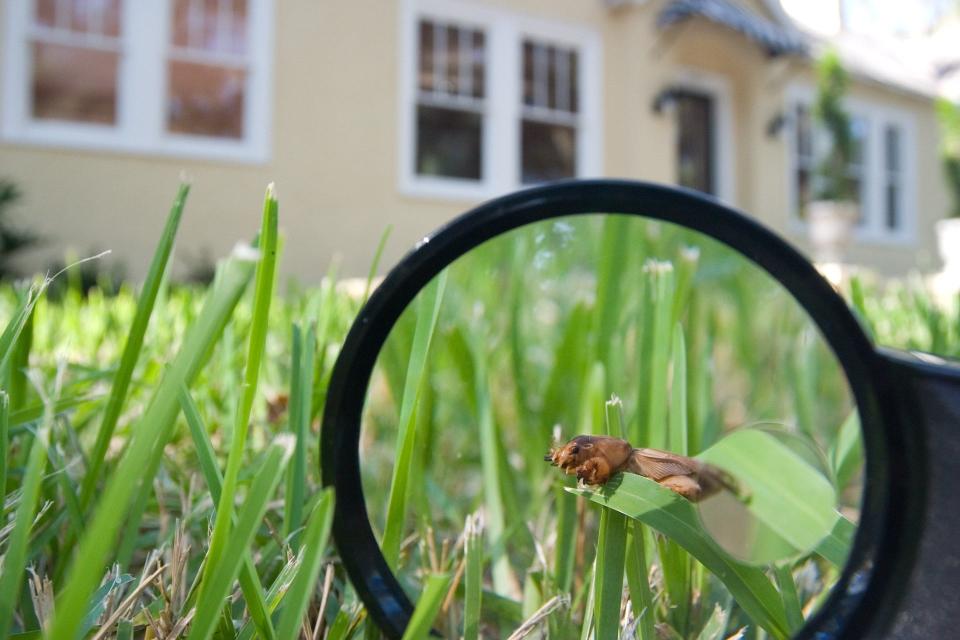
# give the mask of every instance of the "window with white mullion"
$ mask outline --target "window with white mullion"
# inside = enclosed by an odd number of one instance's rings
[[[883,225],[886,230],[893,232],[900,230],[902,226],[904,192],[902,128],[895,124],[887,122],[883,127],[883,147],[884,151],[883,160]]]
[[[418,64],[419,74],[416,98],[416,131],[415,166],[417,175],[475,181],[483,180],[483,135],[486,104],[485,77],[485,35],[481,30],[456,24],[452,22],[421,18],[418,24],[419,56]]]
[[[167,66],[166,131],[173,134],[242,140],[245,134],[245,110],[249,108],[249,71],[250,61],[248,47],[250,25],[247,0],[174,0]]]
[[[120,0],[104,0],[85,2],[81,0],[38,0],[33,3],[29,29],[29,75],[31,83],[28,111],[31,119],[111,126],[118,123],[118,77],[122,52]]]
[[[520,179],[523,184],[537,183],[577,176],[577,143],[579,132],[577,65],[578,50],[525,38],[521,46],[523,77],[523,102],[521,110],[521,156]]]

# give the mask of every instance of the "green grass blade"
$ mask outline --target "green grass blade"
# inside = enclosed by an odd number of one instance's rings
[[[227,261],[218,285],[210,293],[197,319],[186,335],[182,346],[165,374],[139,422],[136,432],[99,497],[96,508],[77,547],[66,585],[59,595],[50,632],[51,637],[68,639],[76,637],[89,597],[99,582],[119,528],[126,517],[130,500],[139,484],[153,480],[142,476],[155,456],[160,456],[173,428],[179,409],[179,387],[193,381],[210,347],[219,335],[249,281],[255,265],[247,258],[239,256]]]
[[[9,449],[9,395],[0,388],[0,496],[6,497],[7,471],[7,460]]]
[[[235,415],[234,427],[221,496],[217,507],[213,533],[210,540],[204,568],[204,577],[200,585],[200,596],[202,600],[208,575],[217,571],[225,549],[234,512],[234,503],[240,470],[244,460],[244,452],[253,402],[256,395],[264,349],[276,267],[278,234],[278,205],[272,182],[267,189],[264,202],[261,231],[259,237],[258,249],[260,256],[257,267],[253,306],[253,313],[240,404]]]
[[[617,329],[622,305],[621,284],[629,256],[628,250],[630,236],[629,231],[632,220],[628,215],[609,215],[604,217],[597,280],[595,312],[595,348],[596,360],[603,363],[611,377],[617,376],[610,363],[611,350],[618,342]]]
[[[214,502],[218,502],[222,494],[222,477],[216,459],[214,450],[209,438],[198,409],[185,385],[181,387],[180,401],[191,435],[204,478]],[[275,635],[264,592],[249,550],[244,552],[244,560],[238,580],[252,620],[263,638],[272,639]]]
[[[791,570],[790,563],[787,564],[775,566],[774,573],[781,595],[787,620],[791,633],[795,632],[803,625],[803,616],[800,602]]]
[[[671,263],[650,261],[644,266],[645,296],[641,317],[642,356],[641,365],[640,416],[630,440],[635,446],[661,448],[667,448],[668,427],[667,422],[667,387],[671,328],[670,317],[674,295],[674,271]]]
[[[49,412],[44,422],[31,444],[26,468],[22,482],[22,491],[14,522],[14,527],[7,541],[7,546],[3,559],[3,567],[0,576],[0,638],[7,636],[13,619],[14,609],[19,598],[27,556],[30,532],[33,527],[43,474],[46,465],[51,416]]]
[[[829,452],[829,459],[832,471],[838,490],[842,491],[862,468],[863,462],[863,454],[861,430],[858,411],[854,410],[850,414],[841,427],[838,435],[834,440]]]
[[[206,640],[212,633],[219,617],[224,600],[229,594],[231,587],[241,568],[242,561],[266,511],[268,501],[272,498],[293,448],[294,444],[287,434],[277,436],[265,455],[265,460],[257,472],[237,519],[237,524],[227,542],[222,559],[212,570],[204,573],[206,584],[198,596],[195,615],[188,640]]]
[[[465,534],[464,609],[464,640],[477,640],[479,633],[480,614],[482,605],[483,553],[483,543],[482,524],[479,514],[468,516],[465,528]]]
[[[702,628],[700,633],[697,637],[697,640],[723,640],[729,614],[728,610],[722,608],[718,603],[714,608],[709,618]]]
[[[747,615],[771,634],[774,638],[783,639],[789,635],[785,614],[779,594],[762,570],[736,561],[719,548],[702,526],[692,503],[673,492],[648,479],[628,473],[616,476],[599,491],[580,489],[571,491],[587,497],[592,501],[616,510],[633,519],[641,521],[671,538],[711,571],[727,588]]]
[[[836,512],[834,524],[829,533],[816,547],[816,553],[838,568],[842,568],[845,564],[856,532],[856,525]]]
[[[373,281],[376,276],[383,253],[393,228],[392,224],[387,224],[382,233],[369,269],[362,298],[361,306],[365,304],[369,296],[372,286]]]
[[[295,638],[307,608],[319,574],[323,552],[326,547],[332,521],[334,496],[332,489],[326,489],[310,517],[306,530],[301,555],[300,566],[283,600],[283,608],[278,628],[278,638]]]
[[[289,415],[290,429],[296,439],[296,445],[291,463],[288,468],[285,496],[284,523],[284,532],[294,550],[298,549],[300,534],[298,530],[302,523],[302,514],[307,484],[307,447],[309,439],[314,366],[314,354],[316,350],[316,333],[312,325],[308,330],[304,344],[299,327],[294,326],[292,351],[291,388],[289,399],[290,411]]]
[[[29,356],[33,340],[35,314],[31,313],[27,317],[22,329],[14,345],[10,361],[9,382],[9,393],[11,400],[11,410],[15,411],[26,405],[28,386],[27,369],[29,365]]]
[[[88,464],[81,489],[80,502],[83,511],[87,509],[101,475],[100,471],[111,439],[127,397],[135,366],[142,350],[144,337],[173,247],[174,241],[190,188],[188,184],[181,184],[168,216],[164,230],[157,246],[139,297],[136,311],[113,383],[94,446],[88,457]]]
[[[625,516],[610,509],[601,509],[594,577],[595,616],[594,620],[597,638],[613,638],[618,635],[620,614],[620,606],[622,601],[628,520]],[[624,429],[621,418],[622,402],[616,397],[605,403],[604,434],[619,437]]]
[[[640,619],[637,628],[640,640],[655,640],[654,613],[654,603],[648,577],[648,566],[645,554],[643,525],[638,521],[633,521],[627,545],[625,569],[634,617]]]
[[[417,308],[416,326],[403,389],[398,426],[397,449],[388,500],[387,518],[381,546],[387,562],[395,568],[398,562],[400,545],[406,520],[408,485],[414,455],[415,433],[415,411],[426,370],[426,362],[435,329],[447,277],[445,271],[428,285],[420,295]]]
[[[614,638],[618,636],[621,603],[623,591],[624,571],[627,531],[627,517],[610,509],[603,509],[601,513],[597,543],[596,566],[594,577],[595,609],[595,626],[597,638]]]
[[[403,640],[422,640],[429,637],[433,624],[448,589],[451,577],[447,574],[433,574],[428,579],[403,636]]]

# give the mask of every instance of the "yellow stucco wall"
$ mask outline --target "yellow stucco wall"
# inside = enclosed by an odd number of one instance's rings
[[[341,255],[344,273],[365,274],[386,224],[394,225],[383,263],[389,266],[416,240],[473,203],[406,196],[398,190],[399,53],[400,11],[398,3],[369,0],[354,2],[276,2],[271,159],[263,164],[235,164],[143,155],[46,148],[0,143],[0,175],[16,181],[25,194],[18,218],[50,240],[47,248],[31,257],[26,266],[38,268],[69,246],[81,254],[109,248],[132,276],[143,275],[181,172],[187,172],[194,184],[178,243],[178,256],[198,256],[204,250],[217,257],[256,231],[264,185],[275,180],[281,200],[281,223],[287,234],[283,270],[309,282],[322,276],[334,255]],[[766,59],[758,49],[733,32],[697,21],[666,34],[655,29],[654,19],[661,2],[610,11],[600,0],[474,0],[553,20],[560,20],[591,28],[602,38],[603,171],[606,175],[672,181],[674,124],[669,114],[653,114],[650,103],[681,69],[702,69],[729,79],[735,142],[735,203],[800,244],[804,240],[788,229],[786,150],[785,138],[765,135],[766,122],[782,108],[784,86],[807,73],[796,65]],[[861,246],[852,251],[853,258],[890,272],[934,264],[932,222],[946,210],[946,197],[936,158],[936,128],[930,101],[858,84],[855,94],[892,103],[915,114],[918,145],[918,245],[909,247]]]

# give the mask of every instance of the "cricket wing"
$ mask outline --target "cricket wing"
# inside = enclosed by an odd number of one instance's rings
[[[632,453],[626,465],[626,470],[658,481],[671,476],[688,476],[695,475],[699,472],[701,464],[696,460],[661,450],[646,448],[635,448]]]

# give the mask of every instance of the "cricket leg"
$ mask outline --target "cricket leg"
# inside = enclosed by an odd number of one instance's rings
[[[586,483],[592,485],[604,484],[608,481],[611,474],[610,466],[606,459],[602,458],[591,458],[577,468],[577,477]]]

